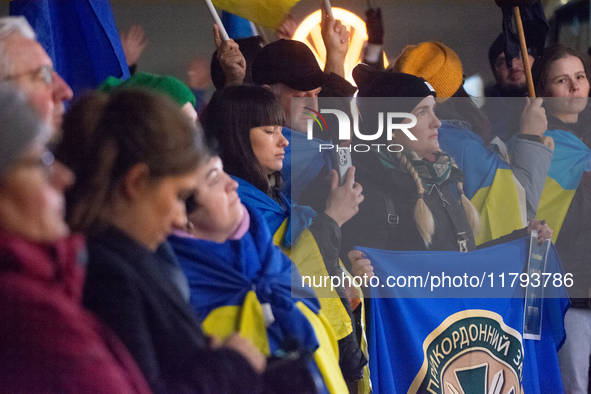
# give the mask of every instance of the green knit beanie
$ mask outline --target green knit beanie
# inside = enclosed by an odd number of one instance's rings
[[[154,91],[165,94],[176,102],[182,107],[189,101],[194,107],[196,103],[196,98],[188,86],[178,79],[172,76],[161,76],[153,74],[141,72],[137,72],[125,81],[112,77],[108,77],[98,88],[99,91],[109,93],[116,89],[134,87],[142,87]]]

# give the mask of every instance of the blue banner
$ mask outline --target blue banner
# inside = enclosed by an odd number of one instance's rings
[[[115,23],[109,0],[11,0],[10,5],[10,15],[24,15],[35,31],[38,40],[52,59],[55,71],[67,82],[76,94],[88,89],[94,89],[105,79],[109,76],[120,78],[129,78],[129,70]]]
[[[367,330],[372,387],[376,393],[412,393],[416,392],[447,393],[510,393],[532,393],[563,392],[556,351],[564,341],[564,315],[569,303],[564,285],[564,276],[556,251],[552,245],[548,259],[549,272],[560,273],[560,281],[546,282],[545,295],[553,297],[544,299],[541,341],[523,339],[524,297],[502,298],[382,298],[386,296],[393,297],[396,287],[384,286],[368,287],[373,298],[368,301]],[[494,270],[495,274],[514,272],[521,274],[527,261],[528,239],[522,239],[502,245],[463,254],[476,257],[469,263],[463,259],[464,268],[470,263],[482,272]],[[405,275],[401,269],[416,264],[411,252],[389,252],[360,248],[370,259],[377,275],[385,285],[384,274],[395,277]],[[458,254],[434,252],[416,252],[426,264],[431,264],[431,273],[453,268]],[[504,248],[525,250],[524,259],[502,258],[514,253],[505,254]],[[514,284],[516,296],[524,293],[521,285]]]

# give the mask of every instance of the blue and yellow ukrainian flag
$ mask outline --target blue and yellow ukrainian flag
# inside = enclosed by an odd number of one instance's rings
[[[501,159],[495,151],[485,147],[481,138],[469,130],[454,125],[444,121],[439,130],[439,141],[441,149],[452,157],[459,168],[465,175],[464,188],[465,193],[480,214],[481,226],[480,232],[476,237],[476,245],[481,244],[527,226],[527,211],[524,189],[514,176],[509,164]]]
[[[53,61],[55,71],[69,84],[75,94],[88,89],[94,89],[109,76],[126,79],[129,75],[129,70],[109,1],[104,0],[13,0],[10,3],[10,15],[21,15],[25,17],[36,32],[38,41],[44,48]]]
[[[317,214],[311,208],[297,205],[284,198],[283,202],[286,207],[291,207],[291,209],[284,209],[281,205],[249,183],[239,178],[233,177],[239,182],[238,193],[243,204],[262,213],[266,220],[273,237],[275,245],[279,246],[285,255],[289,256],[297,268],[299,275],[320,278],[324,278],[329,276],[316,240],[308,228]],[[327,287],[314,289],[321,305],[321,311],[330,324],[338,340],[350,335],[353,329],[351,320],[337,292]],[[369,373],[366,367],[363,381],[359,382],[361,393],[370,393]],[[366,352],[366,343],[361,343],[361,349]],[[345,275],[349,275],[345,268],[341,264]],[[358,289],[361,298],[362,292]]]
[[[273,354],[289,341],[296,340],[302,353],[313,355],[314,365],[322,375],[327,391],[334,394],[347,391],[338,363],[338,343],[330,324],[320,311],[320,306],[311,289],[303,287],[297,270],[289,259],[273,244],[271,235],[262,215],[249,208],[251,222],[248,233],[239,240],[229,240],[222,244],[172,235],[169,240],[188,279],[191,290],[191,304],[198,316],[203,319],[203,328],[206,333],[222,339],[235,332],[251,340],[260,351],[267,356]]]
[[[213,4],[217,7],[223,10],[251,21],[258,25],[274,30],[280,25],[283,20],[293,7],[299,0],[275,0],[271,1],[265,0],[212,0]]]
[[[565,340],[564,318],[569,302],[566,290],[551,283],[544,289],[541,340],[523,339],[524,309],[524,291],[519,281],[511,287],[510,278],[522,273],[529,254],[529,237],[519,240],[467,253],[453,252],[397,252],[360,248],[370,259],[381,284],[370,288],[371,296],[367,328],[372,387],[376,393],[505,393],[564,393],[556,352]],[[442,293],[445,297],[458,295],[460,291],[467,291],[470,295],[460,298],[407,298],[415,294],[408,276],[429,272],[430,277],[446,275],[450,277],[449,289],[452,293]],[[545,272],[563,274],[555,247],[551,246]],[[485,280],[489,290],[508,298],[478,298],[491,295],[479,287],[472,275]],[[428,286],[420,291],[430,297],[437,297],[441,286],[430,292],[431,280],[423,277]],[[456,281],[455,276],[462,278],[467,271],[468,288]],[[396,278],[396,284],[402,286],[403,278],[407,279],[406,287],[392,287],[391,277]],[[500,276],[504,273],[504,288]],[[490,287],[491,275],[495,285]],[[451,277],[454,282],[458,287],[452,287]]]
[[[567,131],[557,130],[549,130],[543,135],[553,137],[555,144],[554,153],[540,200],[537,217],[546,220],[548,224],[554,231],[552,239],[554,243],[558,236],[568,209],[584,172],[591,172],[591,150],[575,135]]]
[[[286,210],[278,203],[249,183],[239,178],[234,177],[239,183],[238,192],[242,202],[247,206],[262,213],[267,222],[275,244],[280,247],[283,252],[292,259],[302,276],[313,276],[324,277],[328,275],[321,253],[315,240],[308,228],[316,215],[315,211],[308,207],[293,205],[291,209]],[[323,312],[332,324],[338,339],[344,338],[352,332],[352,327],[350,319],[336,291],[321,289],[330,293],[317,295],[320,300]],[[284,198],[284,204],[291,205],[288,200]],[[294,239],[296,244],[291,244]]]

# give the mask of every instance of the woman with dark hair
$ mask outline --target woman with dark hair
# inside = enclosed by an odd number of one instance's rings
[[[64,190],[71,186],[74,180],[72,172],[56,161],[47,147],[50,132],[27,104],[23,94],[4,84],[0,86],[0,122],[3,128],[0,137],[0,392],[13,393],[150,393],[149,387],[133,359],[121,341],[91,313],[82,306],[82,290],[85,274],[84,238],[80,235],[71,235],[64,219]]]
[[[566,393],[588,393],[589,360],[591,353],[591,267],[589,263],[591,258],[591,175],[591,112],[587,104],[590,89],[588,64],[583,57],[571,48],[558,45],[544,49],[543,57],[534,63],[532,72],[537,95],[543,96],[548,116],[548,131],[544,134],[552,137],[557,143],[540,204],[539,215],[546,215],[549,223],[556,231],[554,238],[565,272],[572,273],[575,282],[569,290],[572,306],[567,312],[565,318],[566,341],[559,353],[559,360]]]
[[[96,314],[119,335],[135,359],[154,392],[180,393],[191,392],[218,393],[259,392],[258,370],[264,369],[265,359],[251,344],[238,336],[229,337],[222,348],[214,347],[211,339],[204,335],[196,318],[169,274],[172,266],[178,265],[165,241],[174,228],[183,228],[186,223],[185,201],[196,189],[198,167],[208,153],[195,126],[172,101],[148,92],[122,89],[109,96],[96,93],[83,98],[72,107],[64,121],[64,135],[59,150],[60,158],[74,168],[79,183],[68,193],[68,221],[73,229],[84,232],[88,238],[88,273],[84,289],[84,304]]]
[[[213,138],[219,145],[220,155],[227,173],[244,180],[251,184],[275,200],[280,200],[280,194],[282,178],[280,171],[283,159],[282,149],[288,145],[288,141],[281,133],[281,127],[284,122],[284,115],[281,106],[270,91],[263,88],[251,86],[227,88],[216,92],[209,105],[203,113],[201,120],[208,138]],[[260,162],[257,158],[257,153],[262,154],[259,148],[266,137],[277,146],[277,154]]]
[[[332,173],[332,187],[326,203],[325,211],[318,214],[310,208],[295,205],[281,193],[282,180],[280,172],[283,166],[284,150],[288,143],[287,139],[282,135],[283,113],[281,106],[270,91],[262,87],[252,86],[235,86],[216,92],[202,116],[203,125],[207,135],[219,143],[221,157],[228,173],[238,181],[238,193],[243,203],[249,208],[259,210],[265,218],[277,244],[290,256],[298,268],[300,275],[341,275],[342,269],[339,263],[340,227],[356,213],[359,202],[363,200],[360,185],[354,182],[354,167],[349,171],[345,185],[338,187],[337,172]],[[316,289],[325,315],[327,315],[339,341],[341,369],[346,381],[353,382],[361,379],[366,361],[359,347],[351,322],[351,306],[344,291],[340,289],[324,296]]]
[[[289,143],[281,132],[284,116],[281,106],[270,91],[264,88],[255,86],[236,86],[217,91],[201,119],[207,135],[219,143],[220,155],[229,174],[237,178],[240,185],[244,185],[244,189],[258,190],[273,200],[284,216],[279,223],[270,223],[271,231],[276,231],[281,223],[288,217],[291,204],[281,192],[282,177],[280,171],[283,166],[284,149]],[[322,218],[327,215],[338,228],[357,212],[357,206],[362,199],[361,186],[353,182],[354,170],[349,172],[346,186],[334,187],[327,200],[326,209]],[[306,228],[317,214],[309,209],[301,208],[302,220]],[[286,238],[283,242],[287,245],[297,238],[292,232],[292,239]],[[295,232],[299,234],[305,228],[300,228]],[[333,181],[336,181],[336,170],[333,174]],[[248,191],[239,189],[240,194]],[[296,224],[290,223],[292,230]]]

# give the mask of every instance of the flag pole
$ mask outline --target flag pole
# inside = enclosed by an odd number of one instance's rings
[[[325,8],[326,6],[327,14],[332,18],[334,18],[332,10],[332,6],[331,5],[330,0],[324,0]]]
[[[529,55],[527,49],[522,21],[519,6],[514,6],[513,8],[514,12],[516,25],[518,32],[521,50],[521,55],[528,88],[528,93],[529,97],[534,98],[536,97],[533,83],[533,79],[531,71],[531,66],[529,60]]]
[[[229,37],[216,10],[214,6],[211,1],[212,0],[205,0],[205,2],[216,25],[218,25],[222,39],[225,41],[229,40]]]

